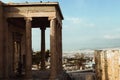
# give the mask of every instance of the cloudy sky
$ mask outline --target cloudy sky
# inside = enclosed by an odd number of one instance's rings
[[[52,1],[56,1],[60,3],[60,5],[62,12],[64,16],[63,25],[63,50],[65,51],[83,49],[94,49],[107,48],[116,47],[120,47],[120,0],[26,0],[27,1],[30,2],[37,2],[44,1],[42,2]],[[33,50],[39,50],[40,48],[40,30],[38,29],[33,29],[33,38]],[[46,48],[49,49],[49,29],[47,29],[46,32]],[[1,0],[4,2],[25,2],[25,1],[25,0]]]

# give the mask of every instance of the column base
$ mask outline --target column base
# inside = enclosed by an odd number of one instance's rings
[[[71,79],[68,74],[69,73],[67,73],[64,71],[60,72],[62,73],[55,75],[57,76],[53,76],[51,75],[49,80],[70,80]]]
[[[32,79],[32,72],[29,73],[24,76],[24,79],[26,80]]]
[[[27,78],[21,80],[34,80],[31,78],[27,79]],[[19,79],[18,78],[18,80],[19,80]]]
[[[0,77],[0,80],[9,80],[9,78],[4,77]]]

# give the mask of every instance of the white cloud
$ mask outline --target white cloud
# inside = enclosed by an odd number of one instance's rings
[[[7,3],[16,3],[20,2],[18,3],[25,2],[27,1],[28,2],[35,2],[33,1],[38,2],[41,0],[1,0],[2,2]]]
[[[104,38],[107,39],[120,39],[120,35],[104,35]]]
[[[75,17],[68,17],[70,18],[66,18],[66,20],[73,23],[74,24],[80,24],[82,21],[82,19]]]
[[[4,0],[1,2],[9,3],[13,2],[17,2],[17,0]]]
[[[85,22],[85,20],[81,25],[85,27],[91,27],[89,28],[95,27],[95,24],[89,22]]]
[[[69,26],[70,28],[70,26],[77,27],[95,27],[95,24],[90,21],[87,20],[87,19],[76,17],[66,17],[64,22],[66,23],[65,26]]]
[[[95,24],[91,23],[90,22],[87,26],[91,27],[95,27]]]

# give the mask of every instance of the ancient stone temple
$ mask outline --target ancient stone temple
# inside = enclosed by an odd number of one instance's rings
[[[61,74],[63,70],[62,69],[62,24],[63,16],[60,8],[58,3],[56,2],[47,2],[29,3],[10,3],[6,4],[2,2],[0,2],[0,80],[6,80],[18,74],[22,74],[24,71],[24,76],[25,80],[32,79],[32,72],[31,68],[32,64],[32,59],[31,34],[31,29],[34,28],[40,28],[41,32],[41,49],[42,55],[41,68],[44,69],[45,69],[45,54],[44,56],[45,50],[45,32],[46,28],[50,28],[50,44],[51,62],[51,70],[49,79],[52,80],[53,80],[57,79],[58,75],[60,75]]]
[[[120,50],[118,49],[109,49],[107,50],[96,50],[95,53],[95,59],[96,67],[95,65],[96,68],[97,80],[120,80]]]

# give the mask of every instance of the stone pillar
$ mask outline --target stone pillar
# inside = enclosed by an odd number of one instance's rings
[[[56,36],[55,35],[56,39],[56,62],[57,64],[55,65],[60,65],[59,62],[59,32],[58,27],[59,29],[58,21],[56,19],[56,34],[55,32]],[[56,66],[57,71],[57,75],[60,73],[58,72],[59,70],[59,66]]]
[[[56,18],[51,18],[50,21],[50,46],[51,60],[50,58],[51,62],[51,69],[50,80],[55,80],[57,75],[57,65],[58,67],[57,62],[57,49],[56,36]]]
[[[31,24],[32,18],[25,18],[26,22],[26,61],[25,70],[26,78],[29,79],[32,77],[32,73],[31,75],[32,71],[31,73],[32,63],[32,51],[31,42],[32,44],[31,37]]]
[[[9,26],[8,23],[7,18],[3,18],[4,22],[3,21],[5,29],[4,32],[5,30],[4,35],[4,45],[3,49],[4,47],[3,60],[3,75],[5,79],[8,79],[10,74],[9,73],[9,69],[10,71],[9,67],[10,63],[9,62],[9,48],[10,48],[9,44],[9,40],[8,33],[9,35],[8,26]]]
[[[56,37],[57,43],[57,58],[58,56],[57,60],[58,62],[56,63],[60,63],[58,65],[60,66],[57,66],[58,70],[58,74],[60,74],[62,71],[62,47],[61,43],[62,45],[61,41],[62,43],[61,38],[62,40],[61,33],[61,28],[62,30],[60,23],[58,21],[57,26],[57,33],[56,31],[57,37],[56,35],[57,39]]]
[[[45,29],[47,28],[44,27],[39,28],[41,29],[41,70],[45,70]]]
[[[59,24],[59,47],[60,45],[59,52],[60,50],[59,55],[59,61],[60,67],[59,71],[62,71],[63,70],[62,63],[62,24]]]
[[[0,79],[3,78],[3,71],[4,73],[3,68],[4,70],[3,66],[4,62],[3,64],[3,60],[4,48],[4,42],[5,44],[4,39],[4,32],[3,19],[3,13],[2,2],[0,0]]]

